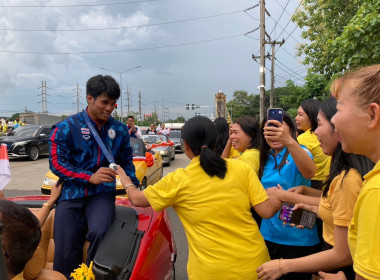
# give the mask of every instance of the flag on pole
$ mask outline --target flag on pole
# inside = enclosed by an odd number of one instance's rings
[[[5,144],[1,144],[0,149],[0,190],[3,190],[6,185],[8,184],[11,179],[11,176],[10,167],[7,149],[7,147]]]

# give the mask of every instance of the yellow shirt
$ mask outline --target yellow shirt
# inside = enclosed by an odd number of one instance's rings
[[[4,133],[7,132],[8,128],[8,126],[9,125],[5,124],[3,126],[3,131]]]
[[[302,145],[307,147],[313,156],[314,161],[316,165],[317,170],[315,176],[311,180],[325,181],[325,175],[329,173],[329,160],[330,156],[325,155],[323,152],[321,146],[320,148],[320,143],[315,134],[310,131],[310,129],[301,134],[297,138],[298,143]]]
[[[366,279],[380,279],[380,160],[373,169],[373,170],[364,176],[364,183],[355,206],[353,218],[349,227],[348,238],[349,246],[353,260],[355,272]]]
[[[332,246],[335,246],[334,231],[334,226],[349,227],[353,214],[354,207],[360,191],[362,187],[362,177],[358,171],[354,169],[351,169],[347,172],[342,172],[334,178],[330,185],[327,197],[321,197],[319,208],[319,215],[323,221],[323,239]]]
[[[178,169],[164,177],[157,183],[144,190],[144,194],[154,209],[160,211],[168,207],[172,206],[177,213],[184,227],[188,241],[189,251],[189,256],[187,268],[189,279],[205,279],[209,280],[234,279],[258,279],[256,270],[260,265],[269,260],[269,255],[263,238],[256,223],[252,217],[250,210],[251,206],[267,201],[268,197],[258,178],[247,164],[237,160],[227,159],[227,172],[225,178],[221,179],[215,176],[211,177],[206,174],[200,166],[199,157],[195,157],[185,169]]]
[[[258,175],[260,163],[260,154],[259,150],[255,149],[248,149],[242,153],[238,159],[243,161],[250,165],[253,171]]]
[[[229,158],[236,158],[240,156],[241,155],[239,151],[235,150],[231,145],[230,154]]]

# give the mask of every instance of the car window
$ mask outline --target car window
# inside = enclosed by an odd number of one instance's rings
[[[40,133],[41,134],[45,134],[45,135],[49,136],[51,132],[51,128],[43,128]]]
[[[21,126],[12,131],[8,134],[9,136],[26,137],[35,137],[38,131],[36,128],[36,127]]]
[[[181,131],[179,130],[171,130],[169,137],[170,138],[181,138]]]
[[[148,144],[156,143],[157,139],[157,136],[155,135],[144,135],[142,136],[145,143],[150,143]]]
[[[145,147],[144,143],[141,139],[135,138],[130,138],[130,144],[133,150],[133,157],[140,156],[145,156]]]
[[[162,136],[158,136],[157,139],[157,141],[163,142],[167,141],[167,137],[160,135]]]

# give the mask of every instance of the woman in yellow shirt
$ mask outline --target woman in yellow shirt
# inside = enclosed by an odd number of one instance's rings
[[[214,150],[218,155],[222,155],[222,154],[227,143],[229,138],[229,126],[227,121],[225,118],[219,117],[214,120],[214,122],[216,129],[216,141],[215,145]],[[240,156],[240,153],[231,146],[230,152],[228,158],[236,158]]]
[[[363,186],[356,203],[353,216],[348,233],[348,242],[353,262],[353,266],[356,273],[356,280],[369,279],[380,279],[380,175],[380,147],[379,143],[380,135],[380,64],[376,65],[364,67],[357,71],[346,73],[343,77],[338,79],[340,87],[336,94],[338,103],[337,107],[338,111],[332,120],[336,131],[341,137],[342,148],[346,152],[365,155],[369,158],[376,164],[372,171],[365,175]],[[345,279],[339,275],[323,275],[324,279]]]
[[[331,119],[337,111],[336,107],[337,103],[335,97],[331,97],[321,104],[318,116],[318,127],[315,131],[324,153],[333,157],[329,175],[323,186],[322,196],[319,198],[307,196],[309,188],[299,187],[294,188],[292,192],[273,189],[269,193],[270,197],[276,198],[294,204],[304,202],[315,206],[311,206],[304,204],[299,204],[294,208],[303,208],[317,213],[323,221],[323,234],[324,244],[322,252],[307,256],[302,258],[278,260],[273,260],[263,265],[259,269],[259,276],[265,279],[269,277],[272,279],[278,279],[284,274],[292,272],[310,272],[339,270],[343,270],[348,280],[354,280],[355,276],[352,266],[352,260],[349,249],[347,239],[348,228],[352,219],[354,206],[362,186],[362,178],[373,166],[369,159],[363,156],[345,153],[339,141],[340,137],[334,130],[334,126],[331,123]]]
[[[317,138],[314,132],[318,125],[317,122],[317,117],[319,109],[320,103],[317,99],[307,99],[302,101],[297,113],[295,120],[296,121],[297,129],[305,131],[297,137],[297,141],[302,145],[307,147],[313,156],[314,161],[316,165],[317,169],[315,176],[312,178],[311,187],[317,189],[321,189],[323,182],[328,174],[329,164],[329,156],[325,155],[320,147],[320,143]]]
[[[247,164],[237,160],[229,159],[223,159],[212,151],[215,141],[215,125],[206,117],[194,117],[186,122],[182,129],[182,135],[186,154],[191,160],[190,164],[184,169],[180,168],[164,177],[157,183],[141,191],[137,190],[123,170],[119,168],[120,179],[126,190],[128,197],[134,205],[146,207],[151,205],[154,210],[159,211],[172,206],[180,218],[185,230],[188,241],[189,251],[189,256],[187,268],[189,279],[258,279],[256,268],[269,259],[269,255],[263,239],[250,211],[251,205],[263,217],[272,217],[280,206],[279,201],[269,200],[256,175]]]
[[[260,125],[254,118],[250,117],[240,117],[234,121],[230,128],[230,135],[222,155],[223,158],[229,158],[230,156],[231,147],[236,151],[240,152],[240,156],[236,158],[245,162],[250,165],[253,171],[258,175],[259,170],[260,156],[259,150],[260,130]]]

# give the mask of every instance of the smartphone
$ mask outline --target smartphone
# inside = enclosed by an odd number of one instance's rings
[[[317,218],[317,214],[313,212],[302,209],[296,209],[294,212],[293,209],[294,205],[289,204],[284,202],[281,206],[280,212],[278,218],[283,221],[288,223],[292,223],[296,225],[300,225],[304,227],[309,229],[313,228]]]
[[[281,124],[283,121],[283,109],[279,108],[271,108],[267,110],[267,119],[270,120],[276,120],[280,122]],[[268,124],[268,126],[276,126],[273,124]]]

